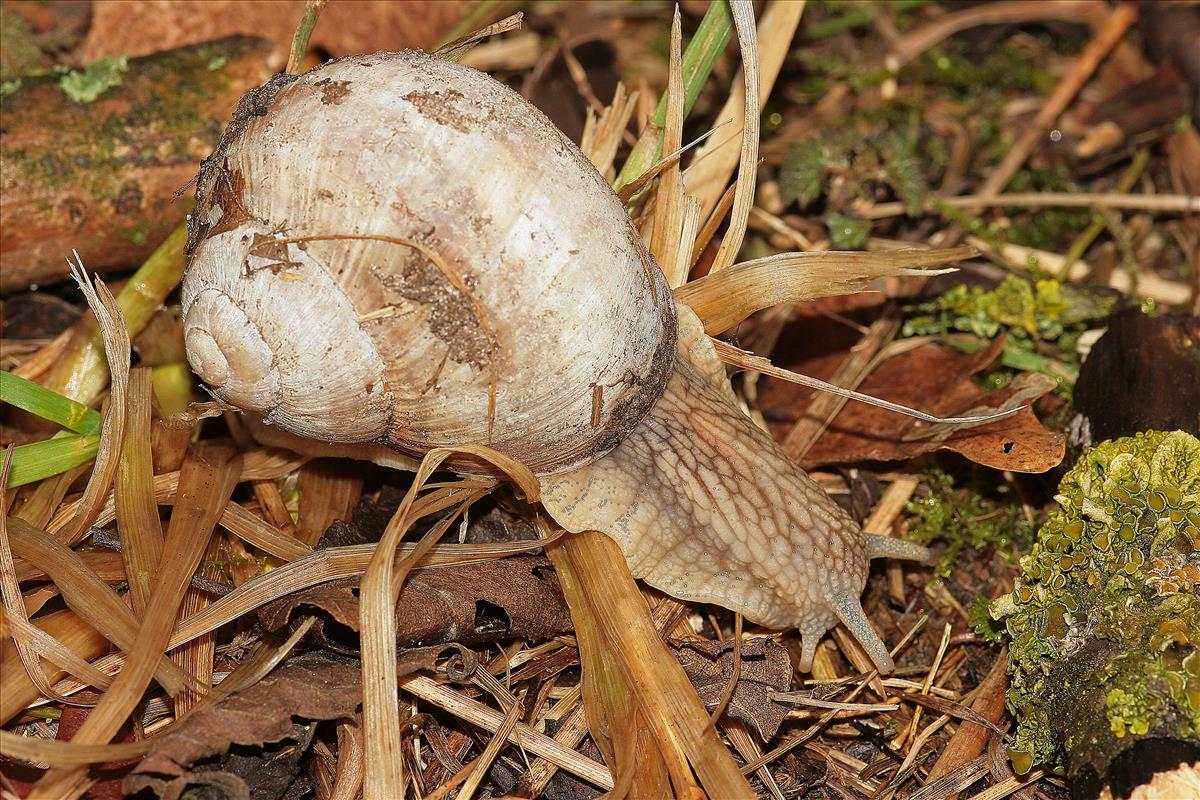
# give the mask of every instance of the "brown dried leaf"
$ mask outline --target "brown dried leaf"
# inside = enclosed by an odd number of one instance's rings
[[[777,732],[789,708],[771,699],[771,693],[788,691],[792,668],[787,649],[773,639],[757,638],[743,641],[739,678],[724,714],[752,725],[763,741],[770,740]],[[672,647],[690,681],[707,708],[712,709],[718,705],[734,670],[734,642],[730,640],[716,641],[699,640],[682,642]]]
[[[468,645],[511,639],[543,640],[571,631],[571,619],[548,559],[530,556],[454,567],[417,570],[404,585],[396,609],[398,643],[403,647],[440,642],[457,642]],[[357,579],[330,582],[296,593],[262,607],[258,616],[264,627],[273,632],[285,626],[297,608],[318,609],[352,632],[358,633],[359,597]],[[324,644],[338,650],[350,644],[331,630],[317,625]]]
[[[998,469],[1034,473],[1047,471],[1062,460],[1065,450],[1065,436],[1045,429],[1030,408],[987,425],[931,424],[860,403],[848,403],[807,455],[804,467],[861,461],[906,459],[940,449],[952,450],[977,463]],[[986,415],[1030,403],[1055,388],[1055,380],[1037,373],[1021,373],[1004,388],[989,393],[977,387],[970,377],[988,366],[1000,352],[1002,339],[976,353],[965,354],[935,343],[921,345],[887,360],[862,383],[858,391],[940,416]]]
[[[173,731],[163,736],[125,782],[126,792],[133,794],[148,789],[164,800],[177,800],[189,786],[208,785],[222,789],[228,797],[276,796],[279,791],[272,792],[280,781],[286,790],[299,757],[306,750],[312,734],[311,725],[293,723],[293,715],[307,722],[351,717],[361,702],[360,668],[356,662],[337,660],[326,654],[312,653],[293,658],[256,684],[192,715]],[[234,744],[264,749],[250,756],[229,756],[229,751]],[[284,747],[294,747],[296,757],[277,767]],[[269,746],[284,741],[283,748]]]

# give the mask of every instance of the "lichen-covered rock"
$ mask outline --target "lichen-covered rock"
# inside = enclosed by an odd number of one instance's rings
[[[1200,752],[1200,440],[1183,431],[1146,433],[1106,442],[1086,451],[1060,484],[1059,506],[1041,530],[1032,552],[1021,560],[1023,572],[1011,593],[993,602],[992,616],[1004,620],[1011,638],[1009,707],[1019,723],[1011,755],[1016,771],[1025,773],[1036,764],[1064,767],[1075,780],[1102,782],[1116,759],[1143,739],[1194,742]]]

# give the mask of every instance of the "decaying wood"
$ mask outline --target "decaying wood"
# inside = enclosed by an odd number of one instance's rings
[[[212,150],[240,94],[269,77],[266,61],[269,43],[248,37],[232,37],[214,42],[182,48],[130,61],[120,83],[89,103],[72,101],[60,88],[58,76],[24,78],[16,91],[2,99],[4,130],[0,155],[0,258],[5,292],[68,277],[64,258],[76,249],[90,269],[102,272],[138,265],[182,220],[191,202],[172,198],[195,177],[197,162]]]

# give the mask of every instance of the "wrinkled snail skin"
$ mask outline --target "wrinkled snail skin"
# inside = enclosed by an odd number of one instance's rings
[[[806,670],[820,636],[841,620],[884,672],[892,661],[859,605],[871,556],[921,557],[925,551],[871,539],[740,410],[721,363],[692,310],[675,302],[618,198],[577,148],[525,100],[482,73],[422,53],[404,52],[342,58],[301,76],[281,76],[244,98],[222,143],[202,167],[189,240],[190,263],[184,280],[185,337],[192,366],[218,399],[263,416],[276,429],[340,447],[361,444],[418,457],[433,447],[482,443],[517,459],[538,474],[547,513],[568,530],[600,529],[620,542],[634,575],[676,597],[726,606],[767,627],[800,629]],[[450,465],[467,473],[480,465],[466,458]]]

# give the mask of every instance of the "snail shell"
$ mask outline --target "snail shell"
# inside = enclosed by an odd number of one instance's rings
[[[800,668],[808,669],[819,637],[840,620],[854,633],[881,671],[891,670],[891,657],[858,604],[872,556],[924,558],[927,550],[868,536],[742,412],[702,323],[687,306],[677,305],[615,194],[581,153],[538,110],[482,73],[418,52],[341,58],[302,76],[280,76],[244,98],[221,145],[202,166],[188,244],[191,259],[183,287],[185,337],[192,366],[220,400],[262,415],[281,430],[327,443],[381,445],[416,457],[435,447],[482,443],[518,459],[540,476],[542,503],[567,530],[603,530],[619,542],[636,576],[677,597],[723,605],[770,627],[798,627],[803,638]],[[482,468],[469,459],[450,463],[462,472]],[[297,439],[295,449],[320,453]]]
[[[416,456],[436,446],[483,442],[542,474],[573,468],[609,451],[641,421],[662,391],[674,355],[675,316],[668,288],[614,193],[576,147],[533,106],[483,73],[417,51],[341,58],[303,76],[281,76],[244,98],[221,146],[202,166],[189,239],[190,264],[183,285],[186,342],[193,367],[217,397],[298,435],[329,442],[379,442]]]

